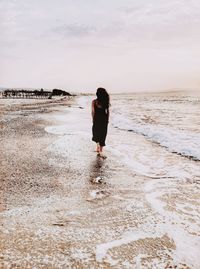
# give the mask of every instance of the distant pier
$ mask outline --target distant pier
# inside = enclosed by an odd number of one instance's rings
[[[50,91],[46,91],[42,89],[40,90],[22,90],[8,89],[1,92],[0,93],[0,98],[4,98],[19,99],[50,99],[52,96],[52,92]]]

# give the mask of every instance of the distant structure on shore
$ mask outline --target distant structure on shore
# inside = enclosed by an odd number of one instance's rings
[[[70,96],[72,95],[68,92],[64,91],[60,89],[53,89],[52,94],[52,96]]]
[[[64,91],[60,89],[54,89],[51,91],[46,91],[41,88],[40,90],[36,90],[12,89],[7,89],[0,92],[0,98],[10,98],[25,99],[23,98],[30,99],[43,99],[47,98],[50,99],[54,96],[70,96],[72,95],[68,92]]]

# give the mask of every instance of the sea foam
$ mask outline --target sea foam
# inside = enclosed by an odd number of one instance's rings
[[[162,146],[167,148],[171,152],[176,153],[186,157],[189,157],[195,160],[200,160],[200,135],[199,133],[186,130],[181,130],[170,126],[166,126],[151,124],[147,124],[149,123],[143,124],[137,123],[132,120],[121,114],[114,114],[112,122],[114,127],[118,128],[122,130],[136,133],[144,136],[148,139]]]

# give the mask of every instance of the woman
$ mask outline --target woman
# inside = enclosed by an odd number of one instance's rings
[[[98,156],[105,158],[106,157],[103,153],[103,148],[105,145],[105,141],[107,133],[107,128],[109,120],[109,110],[110,100],[109,95],[105,89],[103,88],[98,88],[96,93],[97,99],[93,100],[92,103],[92,114],[93,124],[92,131],[93,135],[92,140],[96,142],[97,144],[97,150]]]

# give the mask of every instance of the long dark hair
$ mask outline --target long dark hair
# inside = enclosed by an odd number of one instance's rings
[[[96,94],[98,103],[105,109],[108,109],[110,105],[110,98],[108,92],[107,93],[106,89],[102,88],[98,88]]]

